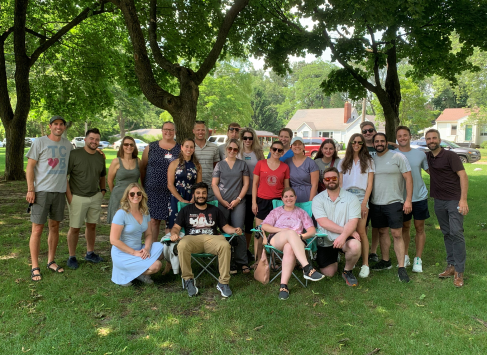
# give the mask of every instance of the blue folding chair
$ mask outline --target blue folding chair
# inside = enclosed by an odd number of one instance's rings
[[[316,233],[314,237],[305,240],[306,243],[305,250],[310,255],[308,260],[311,264],[314,251],[315,253],[317,249],[316,244],[316,238],[326,237],[328,235],[325,233]],[[275,266],[275,259],[278,258],[282,264],[282,259],[283,251],[280,250],[271,245],[267,244],[263,246],[269,255],[269,265]],[[307,212],[310,217],[312,216],[312,201],[307,201],[309,202],[297,203],[296,202],[295,206],[301,208]],[[293,271],[292,274],[296,279],[303,287],[307,287],[308,280],[304,278],[305,282],[304,284]],[[285,205],[281,200],[273,200],[273,209]],[[260,233],[263,238],[265,234],[260,225],[251,231],[255,232]],[[282,267],[280,266],[278,267],[279,272],[268,282],[270,283],[276,279],[282,272]]]
[[[196,253],[191,255],[191,259],[202,267],[202,269],[199,273],[194,279],[195,284],[196,286],[196,280],[206,271],[210,275],[217,281],[219,281],[218,277],[215,276],[210,268],[217,257],[218,256],[213,254],[207,253]],[[227,240],[230,244],[236,234],[233,234],[221,233]],[[184,207],[188,205],[188,203],[178,202],[178,212]],[[218,207],[218,201],[214,201],[207,201],[207,204],[212,205]],[[169,243],[171,242],[170,238],[164,238],[160,241],[164,243]],[[183,290],[184,288],[184,280],[182,279]],[[185,233],[184,232],[184,228],[181,228],[181,232]]]

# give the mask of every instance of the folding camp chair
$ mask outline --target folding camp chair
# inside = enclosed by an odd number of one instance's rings
[[[218,256],[213,254],[207,253],[196,253],[191,255],[191,259],[202,267],[202,269],[197,276],[194,277],[194,281],[196,286],[196,281],[205,271],[209,273],[218,283],[219,279],[213,273],[211,268],[212,264]],[[231,234],[221,233],[226,238],[229,243],[231,243],[236,234]],[[188,205],[187,203],[178,202],[178,212],[184,207]],[[218,201],[214,201],[207,201],[207,204],[212,205],[218,207]],[[163,238],[160,242],[171,242],[170,238]],[[183,290],[184,288],[184,280],[182,279]],[[184,233],[184,227],[180,231]]]
[[[325,233],[316,233],[314,237],[305,240],[306,244],[305,251],[309,253],[309,262],[312,263],[313,252],[316,252],[316,238],[321,237],[325,237],[328,235]],[[264,245],[264,246],[267,253],[269,253],[269,265],[275,265],[276,258],[282,262],[282,258],[283,252],[269,244]],[[295,206],[301,208],[307,212],[310,217],[312,216],[312,201],[301,203],[296,203]],[[307,287],[308,280],[304,278],[305,282],[304,284],[293,271],[292,274],[296,279],[303,287]],[[285,205],[281,200],[273,200],[273,209]],[[251,231],[260,233],[263,238],[265,233],[261,228],[261,226],[259,226]],[[270,283],[278,277],[282,272],[282,266],[279,266],[279,272],[268,282]]]

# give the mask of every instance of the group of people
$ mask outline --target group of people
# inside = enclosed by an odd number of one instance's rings
[[[411,262],[408,255],[411,221],[414,216],[416,252],[413,262],[413,272],[422,272],[422,254],[425,242],[424,221],[429,217],[427,200],[428,192],[421,176],[422,169],[431,174],[431,196],[435,198],[435,212],[444,235],[448,267],[439,277],[454,277],[455,286],[462,287],[465,261],[465,243],[463,235],[463,216],[468,213],[467,197],[468,179],[459,157],[440,147],[440,133],[430,129],[425,136],[430,151],[426,154],[410,147],[411,133],[408,127],[399,126],[396,131],[397,144],[389,142],[384,133],[378,133],[371,122],[361,122],[361,133],[353,134],[348,142],[344,159],[339,159],[333,139],[325,139],[314,159],[306,156],[304,141],[287,128],[280,129],[279,140],[272,142],[267,160],[254,130],[232,122],[228,127],[226,144],[218,146],[206,140],[207,128],[203,121],[196,121],[193,131],[195,139],[186,139],[179,144],[175,142],[176,126],[170,121],[162,125],[162,139],[145,147],[140,160],[134,138],[125,136],[116,157],[111,163],[106,180],[105,156],[97,149],[100,138],[98,128],[86,131],[85,148],[76,149],[63,137],[66,121],[58,115],[50,120],[51,134],[36,140],[27,154],[27,200],[32,206],[32,232],[30,243],[32,262],[31,278],[36,282],[42,278],[38,261],[40,238],[44,225],[49,217],[48,269],[60,273],[65,271],[54,259],[59,236],[59,223],[64,217],[65,199],[69,206],[68,267],[77,269],[76,249],[80,230],[84,222],[87,247],[85,260],[96,263],[103,259],[94,253],[96,224],[100,221],[101,202],[108,186],[111,192],[106,222],[111,224],[112,282],[129,287],[136,278],[145,283],[153,283],[150,275],[161,270],[164,245],[159,242],[161,225],[164,220],[166,235],[175,243],[185,287],[190,297],[198,293],[191,267],[191,253],[205,252],[218,255],[220,276],[217,288],[225,298],[232,294],[229,285],[230,275],[238,272],[249,273],[253,256],[249,249],[254,225],[269,233],[266,241],[283,252],[279,299],[288,299],[288,281],[298,259],[306,279],[317,281],[326,276],[332,277],[338,270],[339,254],[344,253],[345,265],[342,275],[348,286],[358,285],[352,269],[362,257],[359,277],[368,277],[371,270],[391,269],[389,228],[393,237],[399,280],[409,282],[406,268]],[[305,255],[306,240],[314,236],[317,231],[327,235],[317,239],[316,270]],[[312,217],[294,204],[309,201],[312,205]],[[263,239],[254,240],[254,255],[260,255]],[[220,233],[236,234],[233,248]],[[372,227],[372,243],[369,251],[367,228],[370,220]],[[275,199],[282,199],[284,206],[273,209]],[[378,261],[377,250],[380,243],[382,259]],[[206,203],[217,200],[217,206]],[[369,261],[377,262],[369,268]]]

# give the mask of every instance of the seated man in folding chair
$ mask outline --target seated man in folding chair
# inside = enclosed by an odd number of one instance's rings
[[[208,185],[202,181],[193,185],[194,199],[195,203],[188,205],[180,210],[178,214],[174,225],[171,231],[171,241],[180,241],[178,245],[178,251],[183,281],[190,297],[195,296],[198,292],[194,282],[194,277],[191,266],[191,254],[198,253],[206,253],[218,255],[219,270],[220,274],[219,281],[217,287],[223,297],[230,297],[232,292],[229,286],[230,274],[231,246],[224,236],[218,234],[217,226],[224,232],[230,234],[242,234],[241,228],[235,228],[229,225],[218,207],[207,204],[208,189]],[[181,228],[184,228],[186,235],[180,239],[180,234]]]
[[[314,236],[316,231],[311,218],[303,209],[295,206],[296,200],[296,194],[293,188],[287,186],[282,193],[282,199],[284,206],[278,207],[272,210],[263,221],[262,226],[262,230],[270,233],[267,239],[267,243],[283,252],[282,265],[281,282],[280,286],[279,299],[286,300],[289,296],[288,282],[292,274],[297,259],[303,267],[304,278],[313,281],[318,281],[325,277],[322,274],[316,271],[308,261],[305,250],[305,240]],[[302,233],[305,228],[307,233]]]
[[[312,212],[318,224],[318,231],[326,233],[327,237],[319,238],[316,259],[321,272],[328,277],[333,277],[337,271],[338,267],[338,255],[341,250],[345,255],[345,267],[342,275],[348,286],[357,286],[358,283],[352,271],[361,254],[361,247],[360,236],[356,230],[358,221],[361,217],[361,205],[357,197],[351,193],[339,187],[339,171],[334,167],[330,167],[325,170],[323,180],[326,189],[315,197],[312,202]]]

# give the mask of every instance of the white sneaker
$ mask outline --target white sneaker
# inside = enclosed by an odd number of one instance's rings
[[[141,281],[146,284],[153,284],[154,282],[149,275],[145,275],[143,274],[138,277],[137,276],[137,280]]]
[[[421,258],[417,257],[415,257],[413,261],[413,266],[412,271],[418,273],[419,273],[423,272],[422,267],[422,262]]]
[[[369,276],[370,272],[369,266],[365,265],[362,265],[360,272],[358,276],[361,278],[367,278]]]
[[[411,265],[409,256],[407,255],[405,255],[404,266],[405,267],[407,267]],[[399,267],[399,264],[396,266]]]

